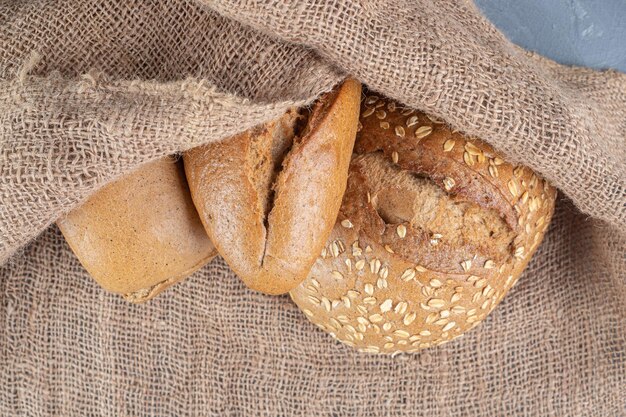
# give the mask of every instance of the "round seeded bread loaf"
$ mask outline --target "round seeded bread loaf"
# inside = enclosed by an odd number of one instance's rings
[[[195,148],[184,154],[185,168],[193,199],[208,234],[227,263],[249,288],[270,294],[286,293],[300,283],[306,276],[332,230],[346,186],[348,167],[354,143],[358,121],[361,86],[357,81],[347,80],[334,91],[320,98],[311,109],[292,109],[281,118],[222,141]]]
[[[465,137],[434,118],[370,94],[362,102],[359,130],[349,173],[348,185],[336,224],[328,241],[305,281],[291,292],[291,297],[311,321],[341,341],[364,352],[381,353],[411,352],[451,340],[475,326],[489,314],[515,283],[541,241],[553,213],[556,190],[526,167],[508,164],[487,143]]]
[[[181,280],[210,261],[217,253],[203,228],[192,201],[181,164],[169,156],[147,164],[119,180],[104,187],[81,206],[56,222],[70,247],[88,272],[105,289],[122,295],[131,302],[140,302],[148,300],[171,285]]]

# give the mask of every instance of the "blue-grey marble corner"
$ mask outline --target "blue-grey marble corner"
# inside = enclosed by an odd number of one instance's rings
[[[599,69],[612,68],[626,73],[626,0],[474,0],[486,17],[514,43],[564,64],[583,66]]]

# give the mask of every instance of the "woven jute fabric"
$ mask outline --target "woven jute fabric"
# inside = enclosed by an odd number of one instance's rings
[[[0,415],[126,416],[157,415],[274,416],[623,416],[626,410],[626,76],[616,72],[564,67],[513,46],[469,2],[452,0],[288,0],[144,1],[2,0],[0,10]],[[145,305],[132,305],[100,289],[85,272],[53,223],[105,184],[158,157],[229,136],[280,114],[289,106],[306,105],[348,75],[361,79],[369,88],[446,120],[454,128],[488,141],[511,160],[529,166],[551,181],[561,192],[554,219],[544,241],[523,277],[487,321],[454,342],[415,354],[381,357],[354,352],[311,325],[287,297],[269,297],[251,291],[218,259]]]

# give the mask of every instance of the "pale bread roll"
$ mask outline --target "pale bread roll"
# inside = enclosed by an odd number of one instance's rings
[[[131,302],[141,302],[150,299],[171,285],[183,279],[210,261],[217,253],[203,228],[191,199],[181,164],[171,156],[143,165],[133,172],[99,190],[81,206],[56,221],[69,245],[90,275],[105,289],[120,294]]]

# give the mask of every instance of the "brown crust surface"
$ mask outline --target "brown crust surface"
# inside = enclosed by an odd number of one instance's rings
[[[343,342],[364,352],[381,353],[411,352],[448,341],[477,325],[495,307],[517,280],[541,241],[553,213],[556,190],[529,169],[508,164],[487,144],[452,131],[443,123],[393,102],[369,94],[362,102],[360,122],[346,191],[336,224],[326,246],[305,281],[290,294],[310,320]]]
[[[250,288],[270,294],[282,294],[292,289],[304,279],[324,244],[334,224],[346,185],[348,168],[356,131],[361,87],[355,80],[348,80],[339,87],[316,102],[309,114],[291,110],[281,119],[220,142],[208,144],[191,150],[184,154],[185,169],[194,201],[207,232],[228,264]]]
[[[203,228],[192,201],[181,164],[170,156],[147,164],[117,181],[106,186],[94,195],[83,205],[56,221],[70,247],[88,272],[103,288],[122,295],[130,302],[143,302],[155,296],[166,288],[183,279],[210,261],[217,253]]]

